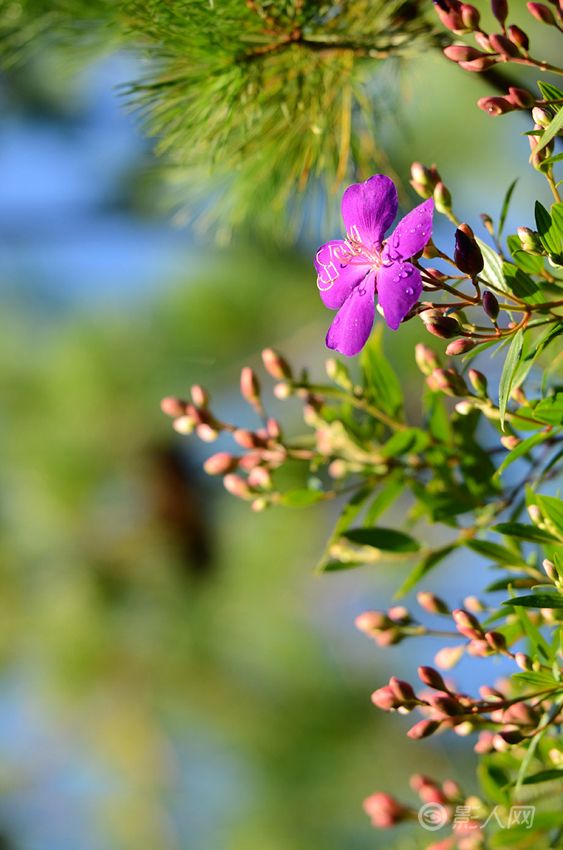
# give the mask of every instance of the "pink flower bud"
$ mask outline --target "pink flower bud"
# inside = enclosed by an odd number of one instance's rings
[[[447,717],[454,717],[465,713],[457,700],[448,694],[439,694],[441,693],[429,696],[429,701],[432,706],[439,714],[443,714]]]
[[[226,474],[223,479],[223,483],[226,490],[232,495],[245,500],[251,499],[253,495],[245,480],[236,474]]]
[[[443,182],[439,181],[436,185],[434,190],[433,197],[436,209],[438,212],[445,213],[451,211],[452,201],[451,193]]]
[[[497,63],[497,58],[493,56],[482,56],[482,57],[469,61],[463,61],[458,63],[463,70],[479,73],[489,69]]]
[[[463,600],[464,608],[468,610],[473,613],[483,613],[486,609],[482,602],[478,598],[474,596],[468,596]]]
[[[176,418],[172,424],[172,426],[176,432],[182,435],[188,435],[192,433],[195,426],[193,418],[186,415]]]
[[[290,384],[285,382],[280,382],[275,385],[273,389],[274,396],[280,400],[284,400],[288,398],[292,395],[293,390]]]
[[[506,20],[508,13],[508,4],[507,0],[491,0],[491,6],[493,14],[501,24],[503,27]]]
[[[444,55],[452,61],[456,62],[465,61],[470,61],[475,60],[485,55],[481,52],[467,45],[457,44],[446,46],[443,51]]]
[[[480,14],[476,7],[470,4],[462,3],[460,10],[462,21],[465,27],[470,30],[474,30],[478,28],[480,23]]]
[[[508,36],[513,43],[518,47],[525,51],[527,51],[529,47],[529,39],[526,33],[522,29],[515,25],[508,26],[507,32]]]
[[[219,434],[219,430],[210,424],[206,423],[203,423],[196,426],[196,433],[199,438],[204,442],[209,443],[214,442],[218,438]]]
[[[267,372],[274,378],[278,380],[290,380],[292,377],[292,372],[290,367],[286,360],[277,352],[273,349],[267,348],[262,351],[262,361]]]
[[[450,669],[458,663],[465,651],[465,646],[463,645],[453,647],[444,647],[435,654],[434,661],[437,666],[444,670]]]
[[[457,609],[452,612],[454,621],[458,631],[464,636],[469,638],[480,637],[482,634],[481,626],[477,618],[468,612],[462,609]]]
[[[448,690],[443,678],[439,672],[433,668],[428,666],[422,666],[418,668],[418,675],[421,681],[426,685],[437,690],[447,692]]]
[[[249,367],[243,367],[240,378],[240,388],[242,397],[252,405],[256,405],[260,400],[260,385],[257,377],[253,370]]]
[[[431,376],[439,390],[447,395],[455,397],[467,394],[467,388],[463,379],[454,369],[435,369]]]
[[[559,581],[559,573],[554,563],[550,560],[546,558],[542,561],[542,565],[547,577],[553,582]]]
[[[266,441],[255,433],[249,430],[238,428],[233,433],[233,438],[236,443],[243,448],[248,449],[260,448],[266,446]]]
[[[475,40],[481,49],[486,53],[491,51],[490,44],[488,38],[485,33],[481,31],[476,31],[474,35]]]
[[[477,102],[478,107],[493,116],[498,116],[515,110],[515,104],[507,97],[494,96],[481,97]]]
[[[486,657],[491,651],[489,646],[486,640],[477,637],[469,641],[470,642],[467,647],[467,653],[473,657]]]
[[[204,463],[203,467],[206,473],[210,475],[224,475],[235,470],[238,464],[238,459],[230,454],[225,452],[219,452],[209,457]]]
[[[450,343],[446,348],[445,353],[449,356],[457,356],[462,355],[473,349],[475,347],[476,343],[470,339],[466,338],[459,338]]]
[[[175,418],[183,416],[186,412],[187,402],[173,396],[169,396],[162,399],[160,405],[162,412],[166,415]]]
[[[493,50],[506,58],[511,58],[519,56],[520,52],[516,45],[508,38],[501,34],[494,33],[489,35],[489,42]]]
[[[209,394],[204,388],[199,385],[192,386],[190,391],[193,404],[198,408],[207,408],[210,398]]]
[[[469,369],[467,374],[470,382],[474,390],[482,397],[486,396],[488,384],[486,377],[482,372],[474,369]]]
[[[490,702],[495,702],[504,701],[505,698],[503,693],[496,689],[489,686],[484,685],[479,688],[479,693],[483,700]]]
[[[387,613],[393,622],[402,625],[407,625],[413,623],[412,618],[408,610],[405,606],[394,606],[389,609]]]
[[[378,828],[389,828],[394,826],[407,818],[410,814],[409,810],[389,795],[384,793],[375,793],[366,799],[363,804],[364,811],[370,818],[373,825]]]
[[[481,732],[477,741],[474,747],[474,751],[479,754],[486,754],[492,752],[494,748],[493,743],[494,737],[495,737],[493,732],[487,730]]]
[[[530,656],[522,652],[517,652],[514,657],[515,662],[522,671],[528,672],[533,670],[533,661]]]
[[[390,711],[395,710],[401,706],[402,701],[390,686],[385,686],[374,691],[371,695],[371,700],[374,705],[380,709],[386,711]]]
[[[555,18],[552,12],[548,7],[541,3],[533,2],[527,2],[527,8],[530,14],[538,21],[552,26],[556,26]]]
[[[251,487],[257,489],[270,489],[272,485],[272,479],[269,471],[263,466],[256,466],[248,473],[248,482]]]
[[[498,653],[506,651],[507,647],[506,637],[501,633],[497,631],[490,631],[485,633],[485,639],[492,650]]]
[[[358,630],[368,635],[374,631],[382,630],[391,626],[392,622],[385,613],[377,611],[368,611],[358,615],[355,619],[355,625]]]
[[[422,591],[417,594],[417,602],[426,612],[433,614],[449,614],[450,610],[448,606],[441,598],[430,592],[424,592]]]
[[[508,90],[508,94],[507,99],[518,108],[530,108],[536,102],[533,94],[525,89],[518,87],[511,86]]]
[[[461,788],[457,782],[451,779],[447,779],[443,782],[442,787],[443,791],[448,801],[452,801],[461,800],[463,797],[463,793]]]
[[[456,319],[446,316],[438,316],[432,321],[425,324],[426,330],[436,337],[443,339],[449,339],[456,335],[460,330],[460,326]]]
[[[419,343],[415,347],[415,358],[417,366],[423,374],[427,376],[431,374],[433,370],[440,367],[439,361],[434,351],[424,344]]]
[[[412,687],[408,682],[401,680],[396,677],[392,677],[389,681],[389,686],[393,693],[400,702],[401,704],[408,703],[417,703],[418,701],[417,697]]]
[[[421,720],[408,730],[407,735],[410,738],[414,740],[419,740],[433,735],[441,726],[441,722],[434,720]]]

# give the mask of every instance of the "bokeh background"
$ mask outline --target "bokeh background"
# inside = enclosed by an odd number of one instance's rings
[[[404,793],[408,776],[417,770],[474,784],[471,745],[450,737],[412,745],[404,736],[407,720],[384,718],[370,706],[369,693],[392,673],[410,675],[421,660],[430,663],[437,646],[404,644],[382,652],[354,630],[353,617],[366,608],[386,608],[407,567],[386,565],[319,577],[312,570],[335,515],[325,508],[252,514],[200,471],[206,447],[175,434],[159,409],[159,398],[199,382],[210,388],[219,409],[246,420],[235,388],[242,364],[258,365],[261,346],[273,345],[321,372],[328,315],[319,301],[311,264],[315,241],[334,236],[313,226],[291,246],[247,228],[225,244],[197,234],[186,216],[166,207],[158,162],[120,88],[140,73],[135,51],[109,51],[82,64],[71,62],[45,39],[31,56],[0,75],[0,277],[2,288],[0,359],[2,394],[0,421],[0,847],[10,850],[355,850],[379,847],[419,848],[427,836],[406,828],[397,839],[374,834],[361,810],[361,799],[378,789]],[[403,65],[396,107],[379,127],[379,142],[404,180],[406,204],[417,202],[406,185],[410,161],[436,162],[454,195],[456,209],[483,235],[478,213],[497,215],[509,182],[520,176],[507,231],[531,222],[529,198],[549,201],[541,177],[529,170],[525,120],[518,115],[495,120],[474,108],[475,99],[488,91],[484,83],[430,52]],[[385,331],[385,348],[404,382],[415,413],[420,384],[411,352],[424,332],[412,323],[399,334]],[[445,562],[428,586],[455,602],[475,589],[477,564]],[[547,59],[557,57],[544,29],[532,27]],[[479,662],[467,661],[458,674],[471,688]],[[452,227],[440,223],[436,241],[450,245]],[[400,524],[404,504],[385,521]],[[339,192],[326,202],[338,209]],[[285,416],[297,417],[290,402]]]

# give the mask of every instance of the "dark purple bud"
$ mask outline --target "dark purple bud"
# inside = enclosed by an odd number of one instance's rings
[[[530,14],[538,21],[552,26],[556,26],[555,18],[552,12],[548,7],[541,3],[531,2],[527,2],[527,8]]]
[[[458,322],[454,318],[443,316],[439,316],[429,323],[425,323],[426,329],[432,334],[443,339],[449,339],[459,333],[460,327]]]
[[[484,265],[482,253],[475,239],[470,236],[461,228],[457,228],[455,235],[454,259],[457,266],[461,271],[475,278],[482,270]]]
[[[519,56],[520,52],[516,45],[508,38],[501,34],[494,33],[489,35],[489,43],[494,51],[507,58],[511,58]]]
[[[443,51],[446,57],[455,62],[465,61],[464,62],[475,60],[486,55],[481,52],[467,45],[454,44],[446,47]]]
[[[447,692],[448,690],[443,678],[439,672],[433,668],[428,666],[422,666],[418,668],[418,675],[423,684],[440,691]]]
[[[463,24],[468,30],[474,30],[478,28],[480,23],[480,14],[476,7],[470,4],[462,3],[460,11]]]
[[[501,24],[503,28],[508,14],[508,4],[507,0],[491,0],[491,6],[493,14]]]
[[[490,290],[484,290],[482,297],[482,304],[484,312],[494,321],[495,321],[499,313],[499,304],[495,295]]]
[[[535,102],[534,94],[522,88],[513,86],[508,88],[508,94],[507,99],[518,108],[531,108]]]
[[[529,46],[529,39],[526,33],[522,29],[515,25],[509,25],[507,32],[508,36],[513,43],[518,47],[526,51],[528,50]]]
[[[489,96],[478,99],[477,103],[478,107],[492,116],[496,116],[507,113],[515,109],[513,102],[508,97],[496,96]]]
[[[497,734],[502,738],[502,740],[508,744],[513,745],[520,743],[526,737],[517,729],[509,728],[501,731]]]
[[[439,728],[442,722],[433,720],[421,720],[408,730],[407,735],[410,739],[417,740],[432,736]]]

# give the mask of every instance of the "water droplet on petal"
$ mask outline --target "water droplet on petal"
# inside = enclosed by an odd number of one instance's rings
[[[411,287],[407,287],[405,290],[405,294],[409,296],[410,296],[413,294],[413,290]]]

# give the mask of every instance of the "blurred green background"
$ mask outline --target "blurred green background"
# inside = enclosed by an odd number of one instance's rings
[[[136,57],[117,51],[78,69],[46,43],[25,63],[0,76],[0,277],[3,285],[0,348],[2,382],[0,528],[0,847],[27,850],[362,850],[375,847],[419,848],[426,837],[408,829],[392,839],[373,832],[361,810],[361,799],[377,789],[405,795],[407,777],[416,770],[473,783],[471,746],[458,739],[413,745],[403,736],[407,721],[384,718],[370,706],[369,693],[392,672],[411,673],[421,659],[430,663],[435,645],[379,650],[353,629],[353,617],[366,608],[387,606],[405,568],[393,565],[316,578],[311,571],[335,515],[324,508],[251,515],[246,505],[224,496],[220,482],[206,479],[200,466],[210,448],[176,435],[159,410],[159,398],[199,382],[210,388],[225,415],[248,419],[235,390],[241,365],[258,365],[260,347],[272,344],[321,373],[328,314],[320,303],[310,262],[316,244],[304,237],[292,248],[247,229],[226,246],[197,236],[162,209],[163,189],[151,148],[117,92],[138,73]],[[498,213],[506,187],[520,175],[508,229],[531,224],[529,198],[549,201],[541,178],[527,168],[528,145],[522,116],[492,119],[473,106],[487,86],[431,52],[404,65],[396,111],[380,126],[380,141],[406,186],[410,161],[436,162],[454,195],[456,209],[483,237],[478,212]],[[416,410],[419,384],[411,351],[424,332],[412,323],[396,335],[386,331],[385,346]],[[453,599],[474,587],[460,564],[442,568],[432,586]],[[450,245],[452,228],[440,223],[436,241]],[[545,58],[553,58],[553,46],[545,41]],[[402,505],[388,523],[401,521]],[[327,203],[338,209],[339,191]],[[318,232],[320,241],[339,234]]]

